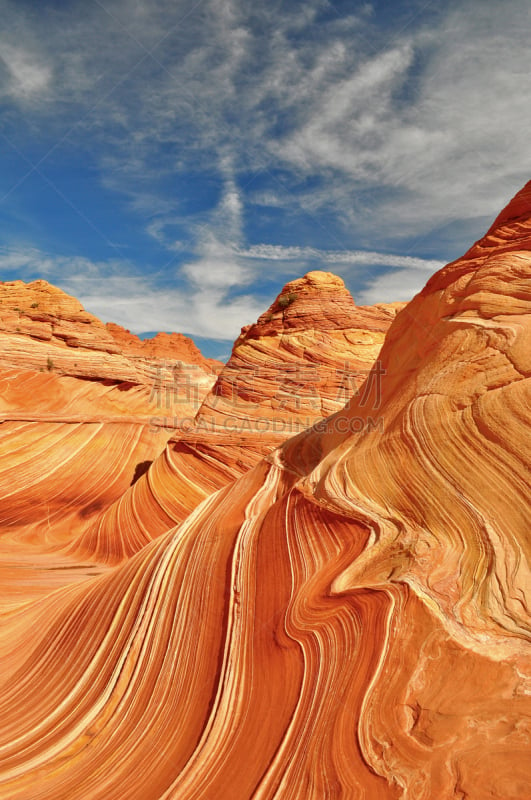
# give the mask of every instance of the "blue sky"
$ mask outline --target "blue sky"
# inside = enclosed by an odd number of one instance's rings
[[[241,326],[253,321],[270,303],[285,282],[318,267],[342,275],[358,303],[410,299],[438,267],[461,254],[486,229],[499,210],[531,176],[530,8],[527,0],[439,2],[356,2],[317,0],[54,0],[0,0],[0,276],[3,280],[44,278],[77,296],[89,311],[141,333],[175,329],[195,336],[209,355],[226,356]]]

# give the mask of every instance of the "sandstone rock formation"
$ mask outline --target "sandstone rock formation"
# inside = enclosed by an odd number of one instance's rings
[[[0,377],[5,376],[6,390],[0,394],[5,406],[6,392],[16,391],[15,373],[36,373],[32,378],[31,391],[25,391],[26,401],[21,398],[21,393],[13,397],[12,411],[32,405],[41,417],[48,407],[57,410],[59,393],[61,406],[65,404],[70,414],[76,406],[78,413],[86,413],[78,396],[83,395],[82,384],[65,381],[55,383],[55,391],[51,390],[49,375],[90,380],[105,386],[105,391],[89,392],[94,418],[116,404],[116,413],[123,415],[132,397],[132,412],[137,415],[143,405],[145,418],[151,417],[157,408],[153,395],[153,387],[157,382],[165,387],[173,385],[176,374],[183,370],[193,378],[196,394],[186,405],[187,413],[194,413],[213,384],[222,364],[203,357],[192,341],[179,334],[160,334],[144,343],[134,335],[117,325],[105,325],[95,316],[85,311],[77,300],[42,279],[29,283],[18,281],[0,283]],[[124,393],[131,389],[127,402],[123,403]],[[100,399],[103,395],[105,399],[100,410]]]
[[[152,539],[182,521],[203,499],[245,472],[288,437],[307,428],[330,413],[342,407],[364,381],[379,353],[387,330],[403,303],[382,304],[371,307],[357,307],[342,279],[328,272],[315,271],[287,284],[271,306],[255,323],[244,328],[234,345],[231,357],[193,419],[182,414],[180,400],[167,395],[161,398],[161,415],[157,420],[161,430],[168,420],[170,427],[182,423],[182,430],[170,439],[164,451],[144,475],[76,540],[71,551],[77,556],[111,563],[129,557]],[[188,391],[193,386],[188,378]]]
[[[0,283],[0,530],[0,560],[3,580],[13,586],[15,600],[21,597],[22,588],[32,582],[37,593],[49,587],[51,574],[73,577],[69,564],[57,565],[57,557],[47,553],[81,533],[104,509],[118,499],[160,453],[172,432],[166,427],[153,435],[153,417],[158,413],[157,399],[162,387],[172,386],[180,372],[193,377],[196,395],[179,397],[188,414],[194,414],[215,380],[221,364],[204,359],[189,339],[176,335],[157,336],[144,345],[130,333],[126,343],[117,333],[117,327],[107,326],[83,309],[77,300],[42,280],[27,284],[20,281]],[[95,565],[88,565],[86,570],[82,574],[93,574]],[[36,560],[43,565],[43,570],[34,569]],[[23,573],[28,579],[16,580]]]
[[[365,379],[381,349],[387,330],[403,303],[381,304],[367,307],[356,306],[342,279],[328,272],[314,271],[287,284],[273,304],[258,320],[256,324],[245,327],[235,343],[231,357],[212,392],[206,397],[199,412],[197,421],[216,430],[230,429],[247,419],[260,418],[259,433],[275,433],[275,420],[284,421],[289,415],[290,433],[300,431],[344,405]],[[280,421],[276,430],[284,428]]]
[[[531,458],[531,187],[529,183],[467,255],[440,271],[394,321],[379,358],[384,369],[367,376],[366,390],[323,422],[289,440],[239,478],[206,499],[178,526],[105,574],[55,592],[31,604],[12,608],[0,628],[0,797],[12,800],[187,800],[209,798],[308,800],[347,798],[427,800],[528,800],[531,783],[530,485]]]
[[[192,339],[180,333],[167,333],[163,332],[157,333],[154,337],[141,340],[135,334],[115,323],[106,323],[106,327],[120,347],[121,351],[129,355],[157,360],[180,361],[186,364],[198,366],[217,375],[223,366],[221,362],[209,358],[205,358]]]

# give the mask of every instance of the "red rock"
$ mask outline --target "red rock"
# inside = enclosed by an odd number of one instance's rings
[[[10,610],[0,630],[0,793],[10,799],[157,800],[204,798],[371,798],[526,800],[531,782],[531,558],[529,533],[531,454],[531,191],[526,191],[470,253],[443,270],[397,315],[365,389],[329,418],[289,440],[233,482],[206,499],[183,522],[107,573]]]
[[[114,323],[106,323],[106,327],[120,347],[121,351],[130,355],[159,360],[181,361],[187,364],[193,364],[218,374],[224,365],[217,360],[205,358],[192,340],[180,333],[168,333],[162,332],[158,333],[152,338],[141,339],[123,327]]]
[[[108,506],[121,497],[146,465],[161,453],[172,430],[156,428],[158,435],[153,434],[152,419],[158,412],[159,397],[182,371],[194,378],[195,395],[180,398],[183,407],[192,417],[217,377],[208,361],[179,337],[162,337],[162,346],[152,346],[139,356],[122,345],[96,317],[86,312],[77,300],[42,280],[31,283],[15,282],[0,283],[0,489],[3,499],[0,509],[0,557],[9,560],[15,577],[19,568],[36,575],[40,570],[27,571],[32,559],[54,565],[48,554],[90,526]],[[188,351],[196,363],[182,362]],[[19,547],[21,542],[31,545],[29,553]],[[64,574],[73,575],[72,570],[65,566]],[[35,584],[42,583],[42,573]]]
[[[353,299],[340,278],[327,272],[313,272],[287,284],[269,309],[252,325],[245,327],[234,345],[232,354],[212,390],[205,398],[194,420],[186,415],[178,399],[165,395],[158,423],[164,428],[165,420],[180,419],[184,430],[171,438],[165,450],[140,480],[73,543],[75,556],[113,562],[130,556],[152,539],[182,521],[203,499],[246,471],[288,437],[307,428],[331,412],[340,408],[364,380],[379,352],[388,328],[402,304],[382,304],[372,307],[356,307]],[[180,374],[176,381],[185,395],[190,375]]]

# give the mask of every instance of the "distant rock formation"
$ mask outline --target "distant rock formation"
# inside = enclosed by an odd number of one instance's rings
[[[291,432],[304,428],[341,407],[364,381],[379,353],[389,326],[404,303],[381,304],[373,306],[356,306],[342,279],[328,272],[314,271],[287,284],[271,306],[254,324],[245,327],[234,345],[231,357],[222,372],[215,387],[205,399],[198,415],[198,422],[206,422],[210,416],[215,428],[223,429],[225,421],[267,416],[273,429],[273,420],[290,418]]]
[[[134,485],[87,530],[74,542],[73,549],[77,556],[113,562],[130,556],[152,539],[182,521],[206,497],[241,475],[288,437],[303,430],[344,405],[366,378],[380,350],[387,330],[403,303],[383,304],[370,307],[357,307],[342,279],[328,272],[315,271],[287,284],[271,306],[254,324],[245,327],[234,345],[232,354],[194,419],[181,416],[184,428],[172,437],[164,451]],[[167,408],[162,407],[157,421],[162,430],[167,419],[171,427],[178,423],[181,406],[166,396]]]
[[[58,409],[57,394],[61,395],[67,413],[86,413],[90,403],[93,417],[98,417],[98,413],[109,413],[112,400],[116,401],[116,413],[124,415],[129,398],[132,402],[130,412],[138,414],[142,404],[145,417],[151,417],[157,408],[153,391],[154,385],[173,386],[176,374],[183,370],[194,379],[195,395],[186,399],[186,412],[194,413],[214,382],[223,364],[204,358],[193,342],[180,334],[160,334],[145,342],[119,326],[111,324],[105,325],[95,316],[85,311],[79,301],[41,279],[29,283],[18,281],[0,283],[0,370],[10,370],[86,379],[106,385],[104,408],[100,408],[100,391],[96,387],[87,404],[80,401],[79,394],[86,394],[86,385],[69,382],[56,383],[55,391],[51,390],[50,381],[34,376],[31,394],[25,390],[26,398],[22,405],[26,410],[32,402],[36,413],[42,415],[47,408]],[[12,402],[13,411],[20,407],[21,399],[18,395]],[[27,375],[22,383],[27,385]],[[12,374],[8,382],[13,383]]]
[[[140,376],[133,364],[123,357],[120,347],[102,322],[94,316],[84,310],[79,301],[43,280],[39,280],[29,283],[19,281],[0,283],[0,367],[46,371],[54,370],[62,374],[119,381],[140,381]]]
[[[165,359],[174,361],[179,360],[186,364],[191,364],[202,367],[214,373],[218,373],[222,367],[222,363],[213,359],[205,358],[192,339],[180,333],[168,333],[162,332],[158,333],[152,338],[141,339],[121,326],[111,322],[106,323],[106,327],[123,352],[129,355],[157,360]]]

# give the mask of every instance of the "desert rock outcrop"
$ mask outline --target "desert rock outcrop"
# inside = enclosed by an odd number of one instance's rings
[[[163,452],[140,479],[74,543],[75,555],[113,562],[130,556],[152,539],[182,521],[203,499],[245,472],[288,437],[305,429],[342,406],[363,383],[378,356],[387,330],[403,303],[357,306],[341,278],[327,272],[314,271],[286,285],[269,309],[252,325],[245,327],[234,345],[231,356],[193,420],[182,414],[180,400],[161,392],[159,424],[162,430],[167,419],[172,427],[182,423],[183,430],[172,436]],[[181,374],[174,384],[184,392],[193,390],[193,380]]]
[[[71,562],[58,564],[57,548],[72,541],[126,491],[163,449],[171,431],[166,427],[154,436],[152,420],[157,411],[158,386],[173,385],[180,372],[194,379],[195,395],[179,397],[188,414],[194,414],[213,383],[222,364],[204,359],[193,343],[180,335],[157,336],[145,345],[133,334],[116,335],[117,326],[107,326],[83,309],[79,301],[41,279],[27,284],[21,281],[0,283],[0,528],[1,580],[16,602],[32,584],[39,594],[62,576],[71,578],[76,574]],[[79,575],[94,574],[95,565],[88,565]]]
[[[378,358],[382,365],[366,377],[365,389],[327,419],[289,439],[235,481],[204,500],[180,525],[148,544],[133,557],[100,576],[54,592],[5,616],[0,633],[0,797],[12,800],[188,800],[208,798],[311,800],[358,797],[373,800],[527,800],[531,783],[531,599],[529,527],[531,456],[531,183],[512,202],[483,239],[463,257],[437,273],[422,292],[397,315]]]

